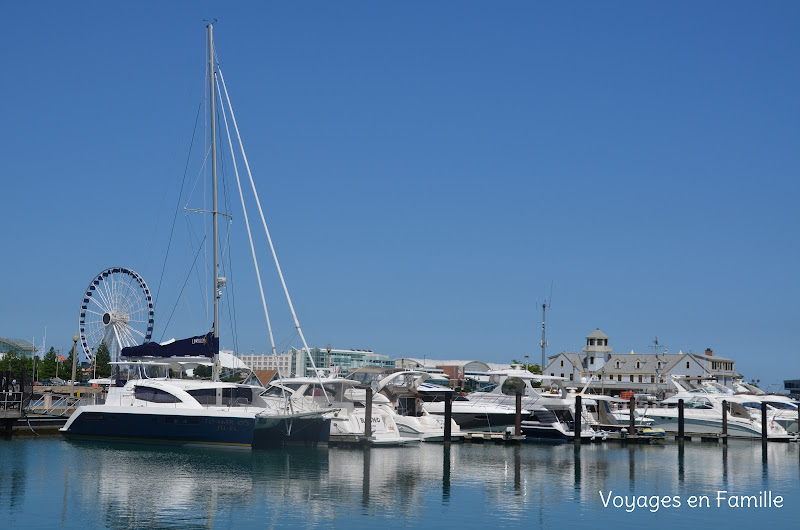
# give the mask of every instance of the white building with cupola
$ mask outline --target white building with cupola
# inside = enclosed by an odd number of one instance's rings
[[[735,372],[734,361],[714,354],[709,347],[703,354],[687,353],[669,354],[666,350],[649,353],[614,353],[608,336],[598,328],[586,337],[586,344],[582,349],[582,353],[571,353],[565,352],[549,357],[543,374],[565,378],[573,382],[573,386],[582,388],[591,380],[591,391],[611,395],[618,395],[624,391],[657,395],[663,395],[672,391],[673,387],[669,380],[672,375],[679,375],[693,377],[715,377],[720,384],[730,386],[734,379],[742,378]]]

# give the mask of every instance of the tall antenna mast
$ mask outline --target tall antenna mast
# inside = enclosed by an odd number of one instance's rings
[[[543,374],[546,364],[546,349],[547,345],[546,336],[546,329],[545,325],[546,317],[546,308],[550,307],[552,300],[552,295],[553,283],[551,280],[550,303],[548,300],[544,300],[542,306],[542,338],[540,344],[542,351],[542,357],[540,370]]]

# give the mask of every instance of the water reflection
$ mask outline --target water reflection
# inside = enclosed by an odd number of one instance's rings
[[[0,520],[24,520],[32,524],[60,521],[63,526],[159,527],[204,528],[241,524],[274,526],[352,524],[365,519],[374,524],[406,525],[428,523],[432,513],[445,524],[449,517],[467,517],[470,524],[514,525],[538,520],[539,526],[559,524],[570,511],[610,523],[626,511],[604,509],[598,491],[627,495],[672,495],[711,494],[718,489],[749,494],[768,489],[783,494],[799,494],[798,444],[770,444],[765,452],[759,443],[730,441],[727,446],[687,442],[650,445],[593,444],[453,445],[422,444],[417,447],[357,449],[331,448],[255,452],[69,443],[59,440],[0,443],[0,459],[4,468],[0,478]],[[719,523],[722,512],[692,515]],[[663,512],[657,517],[672,517],[680,512]]]

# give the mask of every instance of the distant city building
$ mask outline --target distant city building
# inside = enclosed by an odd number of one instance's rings
[[[37,351],[34,345],[29,341],[22,339],[11,339],[0,337],[0,358],[4,358],[5,354],[11,351],[15,352],[18,357],[23,357],[32,358]]]
[[[800,380],[784,380],[784,386],[785,390],[789,392],[789,397],[796,399],[800,399]]]
[[[511,368],[511,364],[488,363],[476,360],[442,360],[411,358],[399,358],[394,361],[395,367],[407,370],[417,370],[427,372],[433,375],[442,374],[450,379],[450,384],[454,386],[462,386],[462,382],[484,383],[489,381],[489,370],[505,370]]]
[[[563,377],[575,382],[575,386],[583,386],[591,379],[592,389],[606,394],[617,395],[622,391],[631,391],[639,393],[661,394],[674,388],[670,382],[670,376],[677,375],[696,377],[715,377],[718,382],[730,387],[734,379],[742,379],[735,371],[733,360],[714,355],[712,349],[707,349],[704,355],[688,353],[669,354],[665,352],[616,354],[612,352],[608,336],[597,329],[586,337],[586,344],[583,348],[583,353],[562,353],[550,357],[544,373],[552,376]]]
[[[369,350],[355,350],[331,349],[329,354],[327,349],[311,348],[310,352],[313,359],[314,365],[317,369],[325,369],[332,368],[334,372],[345,373],[364,366],[394,367],[394,361],[385,355],[375,353]],[[273,356],[269,354],[241,354],[236,357],[254,370],[277,370],[283,377],[294,376],[300,377],[314,374],[310,358],[301,350],[293,348],[288,352]]]
[[[293,353],[283,353],[276,355],[261,353],[263,354],[243,354],[235,355],[238,359],[254,371],[277,371],[285,377],[292,374],[292,367],[294,366]]]

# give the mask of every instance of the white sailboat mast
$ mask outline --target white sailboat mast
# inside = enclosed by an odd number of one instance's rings
[[[219,264],[219,236],[217,182],[217,152],[216,148],[215,79],[213,33],[213,24],[207,24],[208,53],[209,99],[211,145],[212,191],[212,215],[213,237],[213,300],[214,311],[213,320],[213,337],[218,345],[219,335],[219,299],[220,295]],[[212,380],[219,381],[218,365],[219,357],[218,348],[215,348],[212,370]]]

